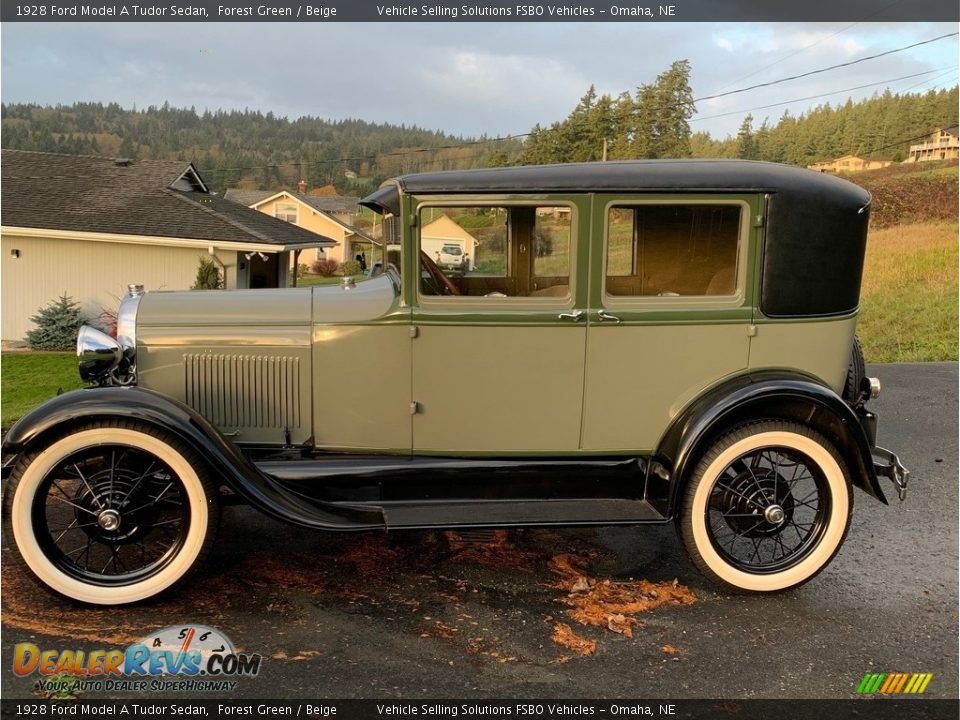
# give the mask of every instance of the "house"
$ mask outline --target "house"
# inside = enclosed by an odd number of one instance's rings
[[[892,164],[892,160],[886,158],[851,155],[846,155],[834,160],[807,166],[809,169],[820,172],[853,172],[883,168]]]
[[[336,241],[243,207],[211,193],[193,165],[183,161],[151,161],[6,150],[2,151],[0,238],[2,242],[2,339],[19,341],[32,326],[30,318],[38,309],[65,293],[78,302],[88,317],[95,318],[105,310],[114,312],[129,283],[143,283],[148,290],[184,290],[195,283],[199,259],[210,258],[220,267],[226,288],[284,287],[288,282],[289,257],[318,248],[334,248]]]
[[[228,189],[223,197],[227,199],[310,231],[335,239],[339,244],[334,248],[318,250],[303,257],[300,261],[309,264],[314,260],[324,258],[333,259],[339,263],[353,259],[361,250],[371,256],[370,246],[378,243],[373,237],[353,225],[359,206],[358,198],[339,196],[320,196],[306,193],[306,182],[300,181],[297,191],[273,191]]]
[[[439,264],[442,251],[445,246],[456,245],[461,249],[460,256],[467,256],[471,270],[476,256],[476,248],[479,243],[477,239],[445,214],[441,214],[425,224],[421,232],[421,249]]]
[[[947,128],[937,128],[921,143],[910,146],[907,162],[917,162],[939,160],[957,160],[960,156],[960,126],[955,125]]]

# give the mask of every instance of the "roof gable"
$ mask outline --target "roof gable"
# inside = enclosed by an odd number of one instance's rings
[[[476,238],[448,216],[444,214],[423,226],[420,234],[424,237],[429,237],[447,239],[459,238],[477,243]]]
[[[359,207],[359,199],[340,196],[335,197],[327,196],[315,196],[286,190],[276,191],[271,194],[265,194],[270,191],[248,191],[229,189],[225,195],[226,199],[238,203],[245,199],[253,199],[249,206],[256,209],[273,202],[281,200],[294,202],[324,217],[350,233],[372,242],[376,242],[370,235],[353,225],[339,218],[333,213],[338,211],[327,209],[321,206],[343,207],[352,203],[352,212],[356,212]]]

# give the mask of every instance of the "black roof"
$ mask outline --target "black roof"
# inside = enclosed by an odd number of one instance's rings
[[[328,247],[337,245],[335,240],[311,232],[210,193],[192,164],[185,161],[125,160],[103,157],[23,151],[4,149],[2,153],[2,222],[4,226],[114,234],[196,239],[232,243],[255,243],[282,246]]]
[[[714,193],[767,192],[804,197],[817,196],[820,200],[862,206],[869,202],[869,194],[854,184],[836,177],[792,166],[757,161],[729,160],[684,159],[680,160],[638,160],[531,166],[423,173],[398,177],[362,200],[361,205],[399,213],[399,187],[405,194],[486,193],[647,192],[676,191]]]

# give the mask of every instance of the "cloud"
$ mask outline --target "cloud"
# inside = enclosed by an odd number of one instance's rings
[[[356,24],[159,23],[5,24],[0,30],[3,101],[10,102],[71,103],[77,101],[118,102],[125,107],[170,104],[205,109],[254,109],[294,117],[302,115],[412,124],[462,135],[523,133],[536,123],[549,124],[566,116],[591,84],[614,96],[652,81],[676,59],[690,59],[695,97],[711,94],[855,59],[955,30],[955,25],[922,23],[784,23],[762,24],[685,23],[653,25],[628,23],[378,23]],[[845,88],[957,63],[957,42],[955,38],[815,77],[701,103],[702,116]],[[735,133],[743,115],[694,124],[716,136]],[[817,103],[808,101],[788,106],[794,114]],[[854,94],[855,98],[870,95],[871,88]],[[910,82],[894,84],[894,90],[909,87]]]

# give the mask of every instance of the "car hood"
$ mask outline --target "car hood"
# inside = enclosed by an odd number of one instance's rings
[[[348,287],[339,285],[280,289],[186,291],[180,292],[148,292],[142,296],[137,315],[138,327],[241,326],[301,326],[317,324],[370,321],[387,314],[398,304],[398,294],[392,281],[386,275]]]

